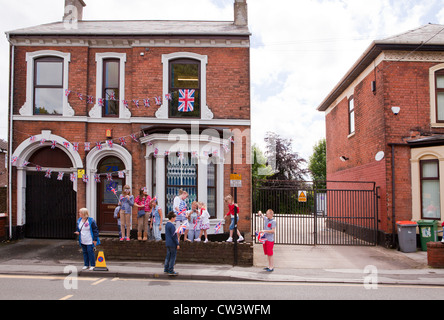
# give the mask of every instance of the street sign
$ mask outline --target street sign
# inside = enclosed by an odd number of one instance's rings
[[[230,174],[230,187],[233,188],[238,188],[242,187],[242,176],[239,174]]]
[[[77,178],[79,179],[83,178],[83,177],[85,174],[85,170],[83,169],[78,169],[77,174]]]
[[[298,191],[298,201],[301,202],[307,202],[307,192],[305,191]]]

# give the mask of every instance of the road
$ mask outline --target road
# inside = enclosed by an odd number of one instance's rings
[[[402,300],[440,300],[444,295],[444,287],[432,286],[378,285],[372,289],[366,289],[363,284],[304,283],[238,282],[240,281],[223,282],[188,280],[181,280],[180,277],[169,280],[161,279],[131,279],[111,278],[75,277],[71,275],[65,276],[37,276],[15,275],[0,275],[0,300],[163,300],[192,301],[205,305],[205,300],[213,300],[222,301],[226,304],[235,301],[245,300],[258,302],[269,299],[276,300]],[[177,302],[178,307],[181,302]]]

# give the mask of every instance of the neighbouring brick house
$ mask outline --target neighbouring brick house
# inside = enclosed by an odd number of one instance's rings
[[[327,162],[327,179],[334,181],[373,181],[380,187],[379,216],[379,233],[380,243],[392,243],[396,230],[396,221],[424,219],[442,221],[444,205],[444,121],[444,25],[428,24],[417,29],[382,40],[374,41],[320,105],[318,109],[326,114]]]
[[[172,203],[180,188],[189,191],[189,202],[196,200],[206,202],[211,216],[211,232],[228,210],[222,198],[232,192],[229,178],[232,171],[243,175],[243,186],[239,191],[239,204],[242,209],[239,225],[241,231],[250,232],[249,214],[251,205],[250,178],[250,33],[248,27],[246,0],[234,0],[234,21],[82,21],[82,14],[86,3],[81,0],[66,0],[64,21],[7,32],[11,50],[11,65],[13,98],[11,102],[13,125],[10,135],[12,142],[12,216],[14,237],[35,237],[58,238],[71,237],[78,209],[86,206],[102,232],[118,232],[113,213],[117,201],[112,188],[120,192],[125,184],[132,186],[132,194],[137,195],[140,188],[146,186],[150,195],[156,196],[165,215],[172,208]],[[133,230],[136,223],[136,210],[133,210]]]
[[[6,226],[7,214],[6,216],[7,210],[7,200],[8,168],[7,162],[8,158],[8,145],[7,141],[0,139],[0,240],[3,240],[6,236]]]

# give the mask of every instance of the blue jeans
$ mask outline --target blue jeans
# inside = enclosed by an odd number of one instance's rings
[[[84,261],[84,266],[90,266],[95,267],[95,260],[94,245],[83,245],[82,243],[82,249]]]
[[[177,253],[177,248],[175,247],[167,247],[167,253],[165,261],[164,270],[164,272],[171,273],[175,272],[174,271],[174,267]]]
[[[156,241],[160,241],[161,239],[161,231],[159,229],[160,223],[154,223],[153,226],[153,230],[154,238]]]

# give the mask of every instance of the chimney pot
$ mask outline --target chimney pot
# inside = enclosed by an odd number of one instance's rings
[[[82,21],[83,17],[83,9],[86,5],[84,1],[82,0],[65,0],[65,9],[63,18],[63,22],[64,21],[73,19],[78,21]]]
[[[239,26],[247,26],[248,24],[248,12],[247,1],[245,0],[235,0],[234,5],[234,25]]]

